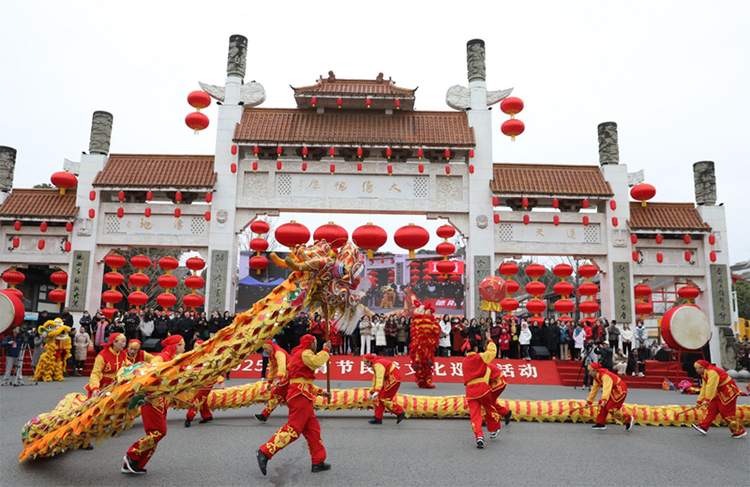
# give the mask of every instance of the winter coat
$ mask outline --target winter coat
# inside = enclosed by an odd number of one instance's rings
[[[636,327],[634,334],[635,341],[634,346],[638,348],[645,346],[648,338],[648,333],[645,327]]]
[[[623,342],[623,343],[627,342],[631,342],[632,344],[633,338],[633,333],[632,329],[623,329],[620,335]]]
[[[85,361],[87,358],[88,348],[93,345],[91,340],[87,333],[82,332],[78,332],[75,337],[75,359],[79,361]]]
[[[397,332],[396,336],[397,338],[397,342],[404,343],[407,341],[407,327],[408,325],[404,322],[399,322],[397,325]]]
[[[387,344],[385,332],[385,323],[378,321],[374,321],[372,324],[372,328],[376,343],[374,344],[377,346],[386,346]]]
[[[522,327],[519,337],[519,343],[522,345],[529,345],[531,341],[532,337],[532,335],[531,331],[529,331],[528,327],[524,328]]]
[[[559,327],[558,325],[558,338],[559,344],[567,344],[569,339],[571,338],[569,329],[567,326]]]
[[[372,322],[370,321],[361,320],[359,324],[360,335],[368,337],[372,336]]]
[[[440,330],[439,347],[450,347],[451,345],[450,335],[452,327],[450,321],[442,321],[442,319],[439,323],[441,332]]]
[[[575,328],[577,329],[573,332],[574,348],[581,349],[583,348],[586,340],[587,336],[583,328]]]
[[[614,348],[618,348],[617,347],[619,343],[619,338],[621,334],[620,330],[615,325],[611,325],[608,329],[608,336],[610,345]]]

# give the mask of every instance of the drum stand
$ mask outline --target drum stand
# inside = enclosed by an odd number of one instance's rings
[[[682,362],[681,360],[683,352],[686,353],[695,354],[700,353],[703,360],[707,360],[706,359],[703,347],[702,349],[693,351],[689,350],[685,350],[679,349],[670,351],[669,364],[666,374],[666,378],[669,379],[672,369],[672,364],[676,362],[677,366],[673,383],[676,384],[679,378],[680,371],[682,370]]]

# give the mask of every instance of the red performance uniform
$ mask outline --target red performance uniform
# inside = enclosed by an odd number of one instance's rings
[[[310,349],[299,350],[295,349],[288,368],[289,385],[286,400],[289,410],[289,422],[279,429],[265,444],[260,447],[260,451],[270,459],[278,452],[299,438],[300,434],[306,438],[313,465],[321,463],[326,459],[326,451],[322,443],[320,426],[313,409],[314,397],[323,391],[313,384],[315,370],[325,364],[329,358],[329,350],[325,348],[315,355]]]
[[[93,392],[101,388],[105,388],[116,380],[118,371],[122,368],[131,364],[127,358],[127,353],[124,349],[118,353],[110,346],[100,351],[96,358],[90,377],[89,382],[85,389],[88,393],[88,398],[91,398]]]
[[[274,350],[273,354],[269,355],[269,368],[267,376],[269,383],[279,380],[278,384],[271,389],[270,394],[271,395],[266,407],[261,414],[267,419],[275,409],[282,403],[286,403],[286,397],[288,393],[289,382],[287,368],[291,360],[290,354],[275,343],[273,343]]]
[[[150,363],[152,362],[155,356],[146,352],[142,350],[138,350],[135,356],[136,357],[132,357],[126,353],[126,358],[128,366],[139,362]]]
[[[487,365],[495,358],[497,349],[494,343],[490,341],[487,346],[487,350],[480,354],[470,351],[463,360],[462,366],[464,377],[464,383],[469,407],[471,423],[476,439],[484,436],[482,428],[482,411],[484,413],[489,431],[494,432],[500,430],[500,414],[496,408],[489,384],[493,370]]]
[[[501,417],[505,417],[511,410],[498,404],[497,401],[499,397],[504,391],[508,383],[504,379],[503,373],[500,367],[494,362],[488,363],[488,368],[491,370],[489,384],[492,401]],[[488,345],[488,351],[489,349],[489,343]]]
[[[622,411],[622,407],[627,395],[627,388],[625,383],[615,374],[605,369],[598,369],[597,377],[594,380],[589,397],[587,399],[587,404],[591,405],[600,389],[602,389],[602,396],[599,402],[601,406],[596,420],[597,424],[605,425],[608,414],[612,414],[615,419],[620,421],[627,425],[631,422],[632,416]]]
[[[382,419],[385,410],[396,415],[400,415],[404,412],[403,408],[394,402],[393,399],[397,393],[400,386],[400,375],[398,369],[391,361],[374,355],[371,359],[374,374],[373,381],[370,393],[378,392],[378,397],[374,400],[375,406],[375,419]]]
[[[166,436],[167,432],[166,418],[169,407],[169,403],[166,397],[157,397],[151,402],[147,402],[141,408],[141,414],[146,435],[134,443],[128,450],[126,454],[131,460],[137,462],[138,468],[143,469],[155,452],[159,442]],[[151,363],[167,362],[173,360],[176,354],[175,348],[177,344],[184,341],[180,335],[173,335],[162,341],[163,351],[155,355]]]
[[[740,435],[746,431],[736,417],[736,402],[740,392],[735,382],[729,377],[725,371],[711,364],[706,364],[702,376],[703,382],[697,404],[708,403],[708,408],[699,426],[707,431],[719,413],[727,423],[732,435]]]
[[[193,408],[189,409],[186,415],[187,419],[193,420],[198,412],[200,411],[200,415],[202,419],[212,418],[213,414],[208,406],[207,398],[210,393],[212,388],[217,384],[224,384],[224,378],[219,376],[219,380],[206,386],[201,388],[197,394],[196,393],[193,399],[193,403],[199,406],[199,408]]]

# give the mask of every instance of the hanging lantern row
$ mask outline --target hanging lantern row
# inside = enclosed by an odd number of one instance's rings
[[[505,276],[505,283],[504,285],[506,296],[500,303],[502,310],[509,314],[509,315],[519,307],[518,299],[512,298],[512,294],[519,290],[520,286],[512,277],[517,274],[519,269],[517,264],[512,261],[507,261],[500,265],[498,271],[501,275]]]
[[[532,282],[528,283],[525,288],[526,292],[534,298],[527,301],[526,305],[526,309],[535,315],[529,320],[534,321],[541,321],[544,319],[539,316],[547,309],[546,303],[538,296],[542,296],[546,290],[546,285],[538,280],[546,271],[545,267],[539,264],[530,264],[525,269],[526,275],[532,278]]]
[[[164,292],[157,297],[156,301],[165,311],[176,304],[177,300],[174,294],[170,293],[170,289],[176,288],[178,284],[178,280],[175,276],[171,275],[171,271],[176,269],[179,265],[179,261],[175,258],[170,256],[160,258],[158,264],[161,269],[165,270],[166,273],[162,275],[157,279],[157,283],[160,287],[164,288]]]
[[[511,136],[511,141],[515,141],[515,137],[523,133],[525,129],[525,125],[521,120],[515,119],[515,115],[523,110],[524,104],[520,98],[514,97],[509,97],[502,100],[500,107],[503,112],[510,115],[510,119],[505,121],[501,126],[501,131],[507,136]]]
[[[455,264],[447,259],[449,256],[455,253],[456,249],[454,244],[447,240],[455,235],[456,231],[454,227],[450,225],[443,225],[438,228],[436,232],[439,237],[445,240],[436,246],[436,251],[439,255],[443,256],[443,260],[436,262],[436,270],[447,279],[447,274],[451,272],[455,269]]]
[[[193,274],[185,278],[185,285],[193,291],[189,294],[183,296],[183,302],[184,306],[193,310],[198,307],[202,306],[205,302],[204,296],[197,294],[196,290],[205,286],[205,279],[198,275],[198,272],[205,268],[205,261],[199,257],[192,257],[187,259],[186,263],[186,267],[191,270]]]
[[[262,235],[266,234],[271,229],[268,223],[262,220],[257,220],[252,222],[250,228],[252,233],[256,234],[256,237],[251,240],[250,245],[251,250],[255,251],[256,255],[250,258],[249,263],[250,268],[255,269],[257,274],[260,274],[263,269],[267,268],[269,263],[267,258],[260,254],[268,249],[269,243]]]
[[[116,287],[124,282],[125,277],[116,270],[122,268],[126,263],[126,259],[122,256],[118,254],[109,254],[104,260],[106,265],[113,270],[104,274],[103,281],[109,286],[109,290],[105,291],[102,295],[102,301],[106,303],[106,307],[102,309],[102,314],[110,320],[112,320],[116,311],[113,305],[122,301],[123,297],[122,293],[116,291]]]
[[[579,302],[579,311],[590,316],[599,311],[599,305],[595,299],[595,297],[599,290],[599,286],[591,282],[591,278],[597,275],[599,271],[596,266],[590,264],[586,264],[578,267],[578,275],[584,278],[585,282],[579,286],[578,293],[582,296],[586,296],[587,300]]]
[[[188,102],[192,107],[196,108],[196,112],[191,113],[186,116],[185,121],[186,125],[190,128],[193,129],[195,134],[202,130],[206,129],[209,125],[209,118],[199,110],[206,108],[211,104],[211,99],[209,95],[202,91],[192,91],[187,98]]]
[[[634,295],[636,299],[635,307],[635,311],[641,321],[643,320],[645,315],[649,315],[653,313],[653,305],[648,300],[652,293],[651,287],[642,283],[634,286]]]
[[[68,278],[68,274],[63,271],[58,271],[53,273],[50,277],[52,283],[57,285],[57,288],[53,290],[48,293],[48,299],[56,303],[58,307],[62,306],[66,299],[66,292],[63,288],[63,286],[67,285]]]
[[[144,255],[136,255],[130,259],[131,266],[137,269],[137,273],[130,275],[128,279],[129,285],[135,287],[137,291],[129,293],[127,299],[129,303],[138,309],[147,303],[149,299],[147,294],[141,291],[141,288],[147,286],[150,282],[149,276],[143,273],[143,269],[148,268],[152,263],[150,258]]]
[[[573,271],[572,265],[564,264],[558,264],[553,269],[554,274],[561,279],[561,282],[556,283],[553,287],[553,291],[562,297],[554,303],[555,310],[564,316],[574,311],[575,303],[568,298],[574,291],[574,285],[566,281],[566,278],[572,275]]]

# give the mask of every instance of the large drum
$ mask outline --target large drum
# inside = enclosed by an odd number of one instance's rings
[[[12,326],[20,325],[23,321],[25,314],[23,304],[19,298],[10,292],[0,291],[0,334]]]
[[[663,317],[661,323],[661,333],[664,340],[670,347],[676,350],[687,351],[694,351],[702,349],[709,341],[711,336],[711,332],[710,323],[705,313],[693,305],[681,305],[670,309]]]

